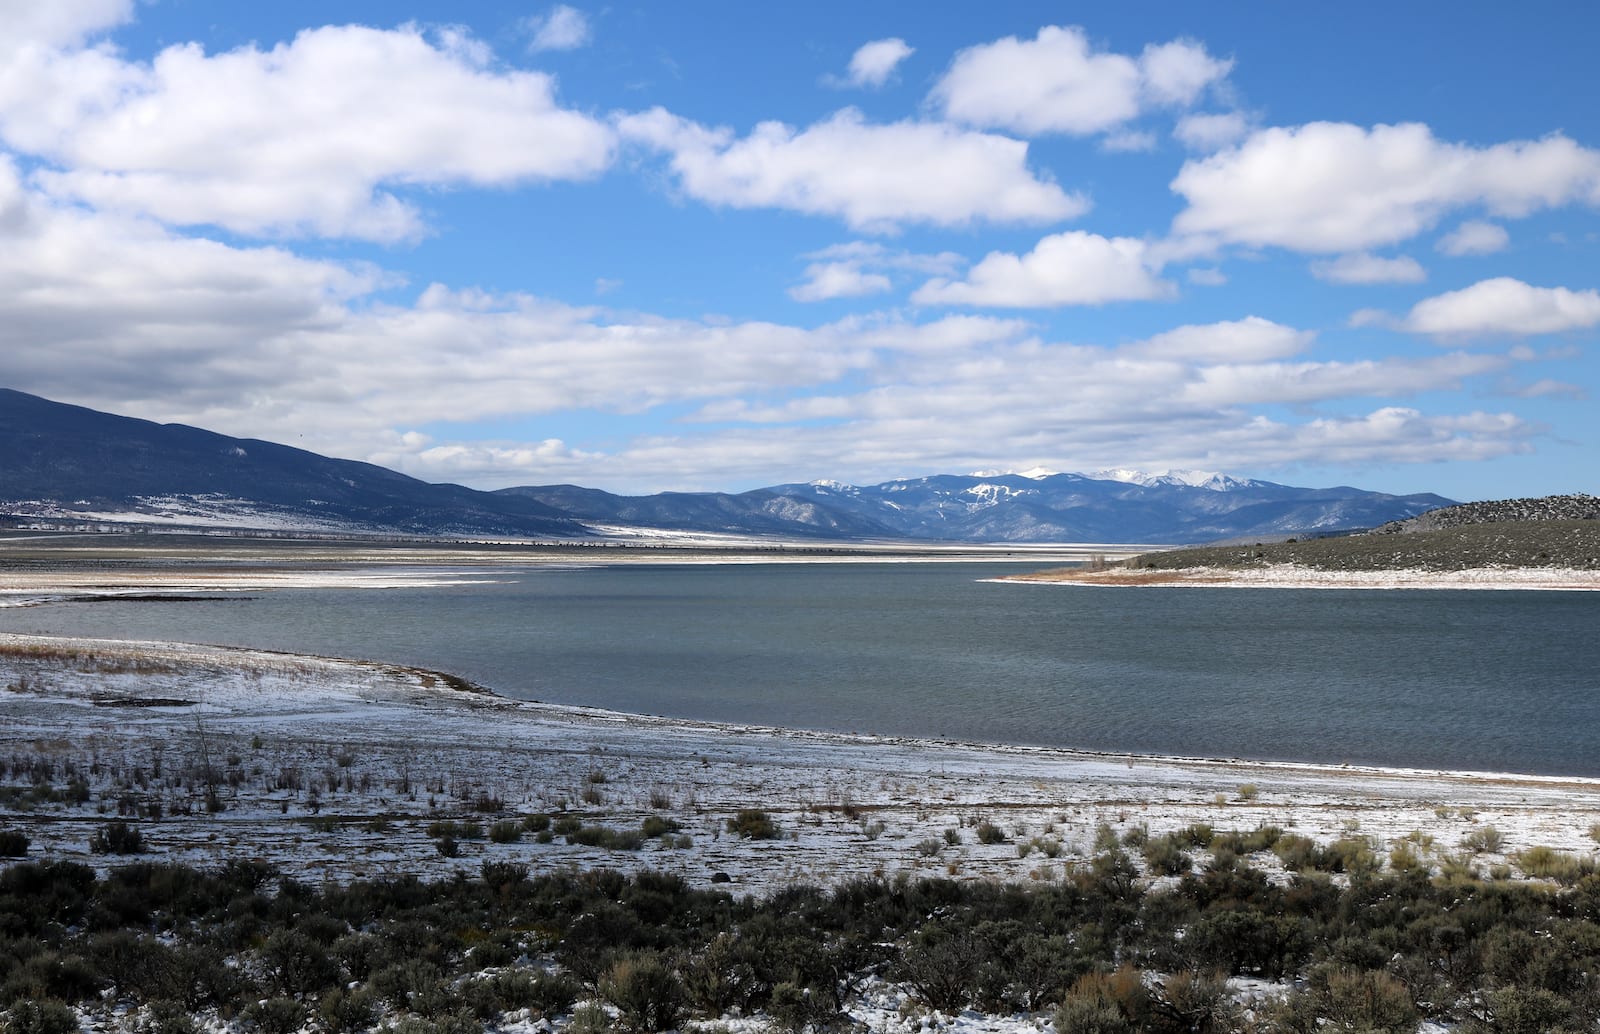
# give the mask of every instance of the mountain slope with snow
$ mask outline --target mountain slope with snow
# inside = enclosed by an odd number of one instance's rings
[[[491,492],[427,483],[370,464],[334,459],[264,441],[235,439],[188,426],[153,424],[0,389],[0,515],[149,525],[343,533],[576,538],[595,534],[588,525],[821,540],[897,540],[962,542],[1193,543],[1240,537],[1276,538],[1371,527],[1451,504],[1436,495],[1395,496],[1352,488],[1297,488],[1210,471],[1118,469],[1089,474],[1033,469],[1011,473],[943,474],[859,486],[825,478],[734,493],[674,492],[632,498],[573,485],[526,486]]]

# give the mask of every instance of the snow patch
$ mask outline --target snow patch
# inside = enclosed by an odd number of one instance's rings
[[[1186,469],[1169,469],[1147,472],[1129,468],[1113,468],[1095,472],[1086,476],[1091,479],[1115,481],[1149,487],[1164,485],[1172,486],[1181,485],[1215,491],[1227,491],[1257,486],[1264,483],[1255,480],[1237,478],[1221,472]]]
[[[1013,498],[1039,494],[1035,491],[1026,489],[1015,489],[999,484],[984,482],[963,490],[963,495],[972,497],[978,501],[968,509],[976,509],[994,506]]]

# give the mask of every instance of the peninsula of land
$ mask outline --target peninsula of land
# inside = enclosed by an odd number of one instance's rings
[[[1098,585],[1305,588],[1379,588],[1600,590],[1600,499],[1586,495],[1561,496],[1482,502],[1446,507],[1358,534],[1274,542],[1242,542],[1148,553],[1117,563],[1093,564],[1011,576],[1004,581]]]

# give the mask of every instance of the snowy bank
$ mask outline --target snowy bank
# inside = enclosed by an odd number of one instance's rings
[[[1129,587],[1202,587],[1376,589],[1457,589],[1575,591],[1600,591],[1600,571],[1552,568],[1483,568],[1453,571],[1431,571],[1418,569],[1329,571],[1290,565],[1273,565],[1246,569],[1202,567],[1167,570],[1121,568],[1055,570],[994,578],[990,581],[1032,584],[1066,584]]]
[[[484,860],[518,861],[536,872],[588,866],[675,871],[697,886],[726,880],[744,892],[872,874],[1023,880],[1052,880],[1091,857],[1103,826],[1161,834],[1203,822],[1221,831],[1273,826],[1321,841],[1360,835],[1385,852],[1394,841],[1437,845],[1438,859],[1489,826],[1500,836],[1474,864],[1509,865],[1516,851],[1537,845],[1588,853],[1590,826],[1600,821],[1600,780],[1097,754],[892,737],[846,735],[686,721],[507,700],[438,673],[387,665],[213,647],[0,635],[0,749],[9,760],[11,786],[0,802],[0,825],[24,830],[33,841],[30,857],[66,858],[108,867],[119,860],[88,853],[89,835],[119,815],[138,824],[153,857],[204,866],[226,857],[260,858],[307,877],[341,880],[380,873],[475,873]],[[648,838],[598,838],[604,846],[522,835],[503,843],[473,835],[476,827],[521,823],[532,815],[628,833],[659,818]],[[765,811],[780,832],[776,839],[744,839],[729,832],[729,820],[750,809]],[[458,823],[458,854],[438,851],[440,822]],[[975,832],[985,822],[1001,831],[998,842],[981,843]],[[1266,852],[1254,862],[1271,871],[1277,861]]]

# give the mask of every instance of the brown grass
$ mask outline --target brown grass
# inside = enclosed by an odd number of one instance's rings
[[[188,670],[185,666],[170,661],[141,654],[120,653],[106,654],[47,644],[23,643],[0,643],[0,658],[7,658],[53,664],[88,673],[153,675],[178,673]]]

